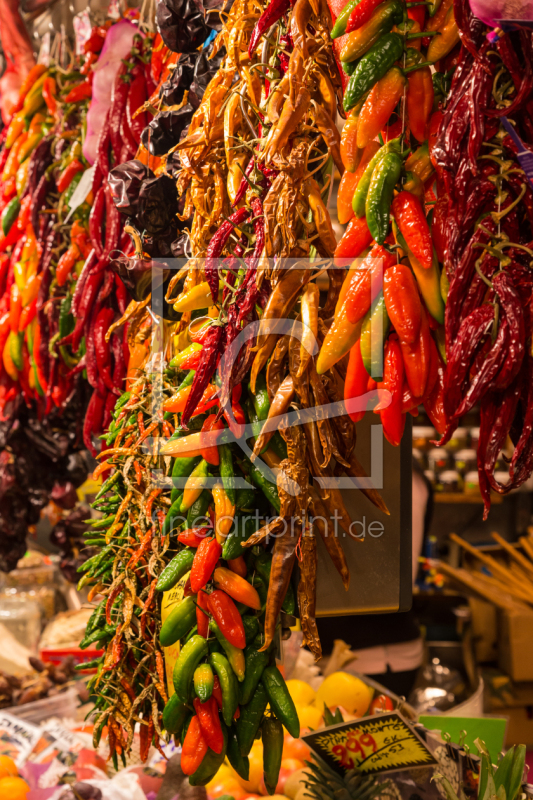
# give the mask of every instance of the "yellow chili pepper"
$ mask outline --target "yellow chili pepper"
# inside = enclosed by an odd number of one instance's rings
[[[182,513],[188,510],[198,498],[206,486],[208,477],[208,463],[203,459],[192,472],[188,478],[184,489],[182,501],[180,507],[180,512]]]
[[[16,173],[15,180],[17,194],[20,199],[24,190],[26,186],[30,162],[30,159],[26,159],[18,168]]]
[[[427,60],[434,63],[447,55],[460,40],[459,29],[455,19],[453,5],[447,13],[445,22],[442,28],[439,29],[439,35],[432,38],[427,53]]]
[[[6,137],[6,149],[11,149],[20,134],[24,131],[26,122],[25,116],[21,110],[18,113],[14,115],[9,125]]]
[[[219,544],[223,544],[232,527],[235,514],[235,505],[231,503],[222,484],[215,484],[212,489],[215,509],[215,535]]]
[[[317,359],[316,368],[318,375],[323,374],[338,362],[351,348],[360,336],[362,324],[362,319],[354,324],[350,323],[346,311],[346,303],[344,302],[334,320],[324,340],[319,354]]]
[[[2,356],[3,362],[4,367],[8,375],[12,380],[17,381],[18,379],[18,371],[12,359],[10,351],[12,332],[11,331],[5,343]]]
[[[29,134],[28,139],[23,144],[20,149],[18,158],[19,164],[23,163],[33,151],[39,143],[43,137],[43,135],[40,131],[32,134]]]
[[[42,278],[42,274],[38,274],[34,273],[28,277],[27,283],[21,291],[22,305],[24,307],[32,303],[38,294]]]
[[[297,377],[301,377],[306,370],[309,362],[317,347],[318,321],[319,289],[315,283],[309,283],[305,290],[301,300],[301,308],[302,324],[304,328],[300,346],[300,364],[297,373]]]
[[[210,307],[212,301],[212,297],[210,288],[208,282],[203,282],[193,287],[179,297],[173,306],[174,310],[180,312],[187,312],[199,310]]]

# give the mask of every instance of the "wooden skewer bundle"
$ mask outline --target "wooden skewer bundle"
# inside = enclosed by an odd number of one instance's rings
[[[447,577],[501,608],[520,607],[533,607],[533,533],[528,530],[528,535],[520,538],[523,553],[519,551],[497,533],[491,533],[492,537],[505,551],[511,559],[506,567],[492,556],[482,552],[454,533],[449,538],[489,569],[490,575],[480,571],[471,571],[463,569],[456,569],[442,562],[439,567]]]

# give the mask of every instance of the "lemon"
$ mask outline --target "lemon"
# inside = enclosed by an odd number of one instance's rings
[[[370,706],[373,694],[373,690],[359,678],[346,672],[335,672],[324,679],[317,692],[316,705],[319,709],[323,709],[324,703],[330,708],[334,708],[340,705],[350,713],[359,716],[364,715]]]
[[[294,800],[300,788],[305,788],[303,782],[306,778],[306,770],[302,768],[295,771],[288,777],[284,785],[284,792],[286,796],[290,798],[290,800]]]
[[[285,682],[292,698],[295,704],[299,706],[306,706],[312,703],[315,699],[316,693],[312,687],[307,683],[301,680],[292,679]]]
[[[301,728],[311,728],[316,729],[321,725],[323,714],[323,706],[320,708],[311,705],[303,706],[296,705],[296,706]]]

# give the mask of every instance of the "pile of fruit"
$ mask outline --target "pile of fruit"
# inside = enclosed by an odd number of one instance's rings
[[[24,779],[20,776],[15,763],[8,755],[0,755],[0,797],[4,800],[25,800],[30,788]]]

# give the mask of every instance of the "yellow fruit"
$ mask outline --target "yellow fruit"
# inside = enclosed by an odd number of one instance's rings
[[[300,706],[296,705],[297,711],[300,722],[300,726],[303,728],[310,728],[317,729],[321,724],[323,713],[323,705],[319,708],[315,706]]]
[[[358,716],[364,716],[370,705],[374,691],[360,679],[355,676],[345,672],[335,672],[325,678],[318,690],[316,700],[316,706],[322,710],[325,703],[329,708],[343,707],[351,714]]]
[[[13,759],[6,755],[0,755],[0,779],[6,777],[11,777],[18,776],[18,772],[17,768]]]
[[[284,786],[284,792],[291,800],[295,800],[297,794],[300,788],[304,788],[304,784],[301,782],[305,779],[306,773],[305,769],[299,769],[292,773],[287,779]]]
[[[287,795],[275,794],[270,796],[270,800],[288,800]]]
[[[208,793],[212,787],[217,786],[222,782],[227,781],[234,781],[234,774],[231,768],[227,765],[224,762],[220,767],[214,778],[209,782],[206,786]]]
[[[30,791],[30,787],[22,778],[9,776],[0,779],[0,796],[1,800],[26,800],[27,793]]]
[[[301,680],[291,679],[286,682],[287,687],[295,704],[297,705],[306,706],[312,703],[315,699],[316,693],[312,687],[307,683]]]
[[[249,780],[247,781],[242,778],[230,767],[233,776],[242,787],[251,793],[258,793],[260,784],[263,774],[263,748],[261,742],[255,741],[249,755]]]

